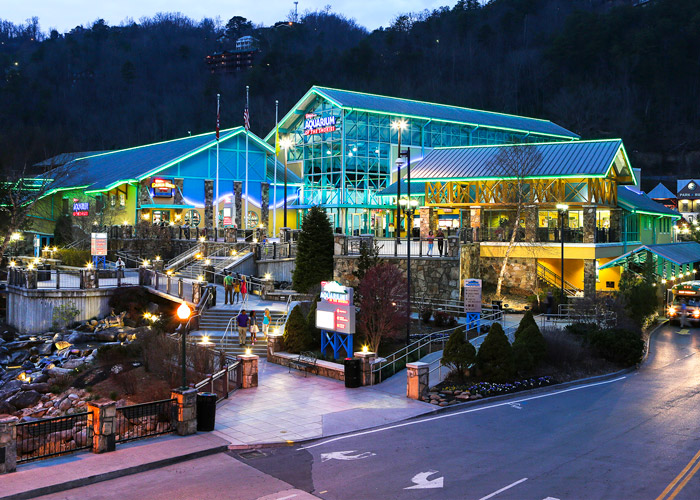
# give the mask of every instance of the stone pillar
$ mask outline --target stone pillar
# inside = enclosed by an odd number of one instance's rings
[[[469,243],[460,246],[460,288],[463,284],[465,279],[481,279],[480,256],[480,243]]]
[[[420,400],[426,396],[429,388],[429,364],[422,362],[416,362],[406,364],[407,372],[407,397],[411,399]]]
[[[149,187],[150,178],[145,178],[140,181],[138,188],[138,207],[145,205],[153,204],[153,200],[150,194],[150,185]]]
[[[171,398],[176,400],[178,410],[177,414],[176,431],[178,435],[186,435],[195,434],[197,425],[196,416],[196,403],[197,389],[176,389],[171,391]]]
[[[611,208],[610,211],[609,239],[609,241],[613,242],[617,242],[622,241],[622,210],[619,208]]]
[[[226,227],[224,231],[225,237],[225,242],[230,243],[235,243],[236,241],[236,229],[231,227]]]
[[[593,259],[584,259],[584,296],[587,298],[594,298],[596,291],[596,261]]]
[[[240,379],[242,389],[253,388],[258,386],[258,364],[259,356],[252,354],[245,354],[237,356],[237,358],[240,362],[239,367],[239,381]]]
[[[162,259],[154,259],[153,262],[153,266],[154,270],[162,273],[164,269],[164,260]]]
[[[344,234],[340,234],[334,233],[334,255],[346,255],[348,250],[347,245],[347,236]]]
[[[0,474],[14,472],[16,469],[16,440],[17,442],[16,423],[20,420],[16,417],[6,416],[0,419]]]
[[[583,243],[596,243],[596,206],[588,205],[583,206]]]
[[[372,374],[371,370],[372,366],[372,362],[376,357],[376,353],[372,352],[355,352],[353,357],[361,359],[361,386],[368,386],[372,385]]]
[[[112,401],[106,402],[101,402],[88,402],[88,426],[92,428],[93,435],[92,452],[97,453],[109,452],[115,450],[116,431],[115,427],[116,419],[116,402]]]
[[[436,234],[437,226],[437,212],[433,208],[429,207],[422,207],[419,209],[420,219],[420,233],[423,238],[428,237],[429,231],[433,231],[434,236]]]
[[[538,218],[538,210],[537,205],[527,205],[524,207],[525,229],[525,242],[531,243],[535,242],[537,238]]]
[[[202,294],[207,283],[203,281],[192,281],[192,303],[199,304]]]
[[[452,235],[447,237],[447,250],[446,255],[450,257],[455,258],[459,257],[460,253],[460,248],[459,239],[456,235]]]
[[[175,186],[174,193],[174,205],[184,205],[183,193],[184,187],[184,178],[176,178],[172,181]]]
[[[99,282],[98,273],[97,269],[84,269],[80,271],[80,289],[94,289],[99,288]]]
[[[269,182],[261,182],[261,215],[260,220],[265,235],[269,234]]]
[[[36,269],[29,270],[29,269],[25,271],[25,280],[27,289],[37,289],[38,285],[38,273]]]
[[[261,280],[262,284],[262,290],[261,294],[263,299],[267,300],[268,295],[274,292],[274,283],[271,274],[269,277],[265,277]]]
[[[213,215],[214,211],[213,200],[213,180],[206,179],[204,182],[205,208],[204,210],[205,226],[207,233],[211,233],[213,230]]]
[[[272,356],[276,353],[284,350],[283,341],[283,332],[276,333],[271,332],[268,334],[267,349],[268,358]]]
[[[244,229],[242,223],[243,219],[242,214],[242,181],[234,181],[234,195],[235,217],[235,225],[239,230]]]

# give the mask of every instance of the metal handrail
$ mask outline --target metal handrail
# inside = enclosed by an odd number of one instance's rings
[[[240,361],[236,360],[231,363],[227,363],[226,367],[194,385],[194,389],[200,390],[209,384],[209,392],[216,393],[214,386],[214,382],[223,377],[225,384],[224,393],[224,397],[217,397],[217,403],[224,399],[227,399],[229,395],[237,389],[238,389],[241,380],[237,380],[232,391],[229,384],[231,372],[237,371]]]
[[[576,294],[581,292],[581,290],[546,267],[538,262],[537,265],[537,272],[539,277],[551,285],[557,287],[561,287],[563,281],[565,293],[570,296],[575,296]]]

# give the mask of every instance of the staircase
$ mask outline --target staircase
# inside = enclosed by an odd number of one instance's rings
[[[537,278],[553,287],[560,289],[562,286],[562,280],[560,276],[538,262],[537,265]],[[566,295],[572,297],[582,294],[582,290],[576,287],[566,280],[564,280],[563,288]]]

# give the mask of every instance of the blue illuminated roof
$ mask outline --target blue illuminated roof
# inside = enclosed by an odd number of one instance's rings
[[[653,199],[675,199],[676,195],[671,192],[666,186],[661,183],[657,183],[659,184],[651,190],[648,194],[649,197]]]
[[[680,218],[679,213],[653,200],[647,195],[628,188],[627,186],[618,186],[618,205],[631,211],[640,211],[663,215],[673,216]]]

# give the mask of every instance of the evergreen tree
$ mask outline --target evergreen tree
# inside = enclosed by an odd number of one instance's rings
[[[460,380],[464,380],[465,371],[476,361],[476,349],[466,338],[466,330],[460,327],[451,334],[444,348],[441,363],[444,366],[448,366],[456,372],[457,376]]]
[[[308,327],[307,322],[301,310],[301,306],[297,306],[291,311],[287,321],[283,337],[284,341],[285,351],[292,353],[298,353],[305,350],[308,350]]]
[[[316,326],[316,315],[319,296],[317,295],[312,302],[310,310],[307,316],[307,332],[306,339],[308,343],[306,350],[312,350],[312,351],[320,349],[320,343],[321,331]]]
[[[516,368],[520,372],[528,372],[535,368],[545,359],[547,346],[544,338],[539,329],[536,325],[529,325],[516,338],[512,346]]]
[[[505,382],[509,380],[513,377],[515,370],[512,348],[500,324],[498,323],[493,323],[477,354],[477,366],[484,378],[491,382]]]
[[[298,241],[295,268],[293,275],[293,287],[297,292],[306,293],[311,289],[319,285],[321,281],[326,281],[332,279],[333,273],[333,234],[330,222],[322,208],[316,206],[311,208],[303,219],[302,228]]]
[[[514,363],[517,371],[520,375],[527,375],[532,371],[535,365],[534,360],[528,349],[526,344],[518,339],[516,339],[512,346]]]
[[[525,314],[521,320],[517,329],[514,336],[516,340],[524,330],[530,326],[535,326],[539,332],[539,327],[538,327],[531,310],[527,310]]]
[[[360,253],[357,262],[357,269],[352,273],[360,282],[363,278],[368,270],[382,263],[382,259],[379,258],[379,248],[376,242],[372,245],[362,244],[360,247]]]

